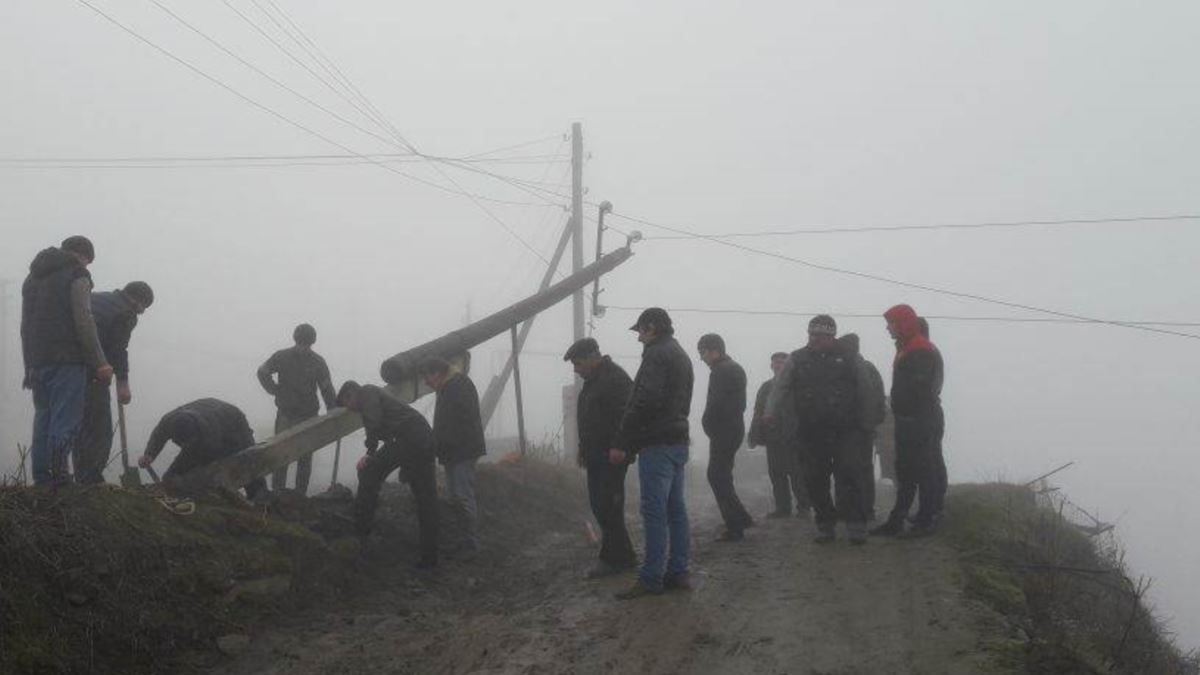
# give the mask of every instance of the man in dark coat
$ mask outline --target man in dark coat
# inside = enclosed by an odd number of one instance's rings
[[[815,541],[823,544],[835,541],[837,520],[844,520],[850,543],[861,544],[866,542],[866,518],[862,488],[861,458],[854,434],[858,426],[858,375],[854,360],[836,339],[836,322],[828,314],[813,317],[808,329],[809,339],[806,346],[792,353],[771,394],[768,404],[772,419],[780,416],[779,408],[783,401],[793,401],[799,440],[804,456],[805,473],[819,533]],[[830,492],[830,476],[836,481],[837,508]]]
[[[437,458],[444,467],[447,488],[452,502],[458,512],[463,538],[459,547],[469,554],[478,552],[480,545],[477,529],[477,505],[475,491],[475,467],[477,460],[486,453],[478,392],[473,382],[464,374],[452,369],[449,363],[439,358],[430,358],[419,365],[419,372],[427,385],[437,392],[433,428]]]
[[[881,376],[876,366],[861,355],[859,336],[852,332],[838,338],[845,352],[854,362],[856,377],[856,404],[857,408],[856,425],[847,432],[847,438],[853,449],[861,474],[860,489],[864,504],[863,511],[868,520],[874,520],[876,487],[874,464],[874,448],[877,429],[884,420],[886,412],[886,394]]]
[[[743,368],[727,354],[723,337],[711,333],[700,337],[697,347],[702,361],[711,368],[705,411],[702,418],[703,428],[710,441],[710,452],[707,477],[725,524],[725,531],[718,537],[718,541],[734,542],[743,540],[745,529],[753,526],[754,522],[737,495],[733,478],[735,456],[743,441],[745,434],[744,414],[746,406],[747,377]]]
[[[35,485],[62,484],[68,482],[67,462],[80,435],[83,422],[87,384],[93,379],[108,383],[114,373],[100,344],[91,308],[92,280],[86,268],[94,259],[94,247],[86,237],[72,236],[63,241],[61,247],[43,249],[34,259],[22,287],[22,313],[20,331],[25,372],[23,386],[32,390],[35,412],[30,452],[33,478]]]
[[[637,583],[615,597],[625,600],[659,594],[668,589],[691,589],[689,570],[690,536],[685,497],[685,470],[689,452],[689,418],[694,380],[692,363],[676,339],[670,315],[660,307],[644,310],[630,329],[638,332],[638,339],[644,346],[641,362],[612,447],[609,451],[609,461],[614,464],[628,463],[638,456],[645,552]]]
[[[579,464],[586,468],[589,499],[592,511],[601,531],[601,544],[598,563],[588,574],[590,579],[628,571],[636,566],[636,556],[625,522],[625,481],[628,463],[613,464],[608,461],[608,450],[612,447],[626,403],[632,389],[632,380],[622,368],[600,352],[597,342],[591,338],[584,338],[571,345],[563,359],[573,365],[574,372],[584,380],[577,402],[577,424],[579,432]]]
[[[935,505],[935,518],[939,518],[943,515],[945,497],[948,487],[948,475],[943,444],[945,429],[944,411],[940,404],[937,409],[936,432],[936,467],[938,480]],[[937,364],[938,370],[935,379],[935,387],[940,396],[944,381],[944,364],[940,351],[935,345],[934,349],[938,352]],[[930,330],[928,321],[923,317],[919,317],[918,320],[922,336],[930,340]]]
[[[319,414],[318,390],[328,410],[336,406],[336,397],[326,361],[312,349],[317,337],[315,329],[310,324],[300,324],[293,331],[294,346],[277,351],[258,369],[257,376],[262,387],[275,398],[277,412],[274,429],[277,434]],[[312,454],[297,460],[295,488],[300,495],[306,495],[312,469]],[[272,474],[272,488],[277,491],[285,489],[288,467],[283,466]]]
[[[438,561],[437,545],[439,524],[433,432],[424,417],[410,406],[379,387],[347,380],[338,393],[337,400],[339,404],[362,415],[366,439],[366,454],[358,463],[358,489],[355,500],[354,513],[359,535],[365,537],[372,529],[380,490],[387,477],[398,468],[403,482],[409,483],[415,500],[421,552],[417,567],[422,569],[436,566]]]
[[[129,382],[129,365],[128,348],[132,332],[138,323],[138,318],[154,301],[153,291],[149,285],[141,281],[129,282],[123,289],[91,294],[91,305],[101,346],[115,371],[118,405],[128,405],[133,398]],[[75,447],[74,460],[76,481],[83,484],[103,483],[103,472],[108,463],[114,436],[110,387],[108,382],[93,380],[88,387],[82,437]]]
[[[789,423],[791,419],[775,419],[771,425],[765,422],[768,401],[777,376],[783,370],[789,355],[785,352],[777,352],[771,355],[770,367],[774,376],[761,384],[756,395],[752,420],[747,439],[749,447],[766,446],[768,473],[772,485],[775,508],[767,518],[783,518],[791,516],[794,494],[796,511],[801,515],[807,515],[811,510],[799,455],[788,441],[788,435],[796,433]],[[786,404],[780,408],[782,413],[789,413]]]
[[[152,432],[144,453],[137,462],[142,469],[150,467],[169,441],[174,442],[181,450],[163,476],[164,480],[174,476],[181,475],[242,451],[254,444],[254,435],[243,412],[232,404],[213,398],[204,398],[182,405],[163,416]],[[259,477],[244,487],[248,498],[255,500],[266,490],[265,479]]]
[[[902,533],[907,515],[917,494],[921,496],[911,536],[924,536],[935,532],[938,505],[939,482],[936,456],[941,414],[940,390],[943,370],[941,355],[930,341],[922,335],[916,313],[909,305],[897,305],[884,314],[889,332],[896,342],[898,350],[894,362],[890,402],[895,419],[897,490],[896,503],[887,521],[873,530],[872,534],[890,536]]]

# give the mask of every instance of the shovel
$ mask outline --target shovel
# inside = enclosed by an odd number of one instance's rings
[[[131,467],[129,463],[128,452],[128,446],[124,405],[118,402],[118,422],[121,450],[121,455],[123,471],[120,478],[120,485],[125,488],[135,488],[141,486],[141,480],[140,473],[136,467]]]

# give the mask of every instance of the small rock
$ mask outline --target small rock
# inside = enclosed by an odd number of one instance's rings
[[[236,656],[244,653],[249,646],[250,642],[249,637],[243,634],[229,634],[219,637],[216,642],[218,649],[223,653],[229,656]]]

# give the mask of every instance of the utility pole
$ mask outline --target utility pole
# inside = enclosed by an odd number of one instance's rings
[[[583,266],[583,140],[581,123],[575,122],[572,126],[572,188],[571,221],[572,253],[572,274],[577,273]],[[564,403],[571,402],[571,406],[564,405],[564,451],[568,457],[576,456],[578,451],[578,431],[573,410],[580,386],[580,378],[576,376],[572,385],[564,391]],[[582,288],[573,295],[573,333],[575,342],[585,337],[584,292]]]

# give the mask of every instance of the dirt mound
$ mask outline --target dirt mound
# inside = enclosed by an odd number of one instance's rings
[[[241,500],[216,496],[196,502],[194,513],[185,516],[167,507],[153,490],[129,491],[110,487],[74,488],[52,492],[40,489],[7,488],[0,491],[0,673],[179,672],[209,666],[221,657],[218,652],[239,653],[255,626],[306,607],[339,602],[385,586],[405,583],[416,546],[416,527],[408,489],[392,482],[386,487],[380,513],[380,530],[364,550],[350,532],[349,503],[285,496],[269,507],[253,507]],[[581,527],[579,485],[574,474],[532,461],[502,466],[481,466],[478,480],[484,526],[489,530],[488,556],[512,556],[540,529]],[[442,518],[448,532],[454,521],[445,505]]]

